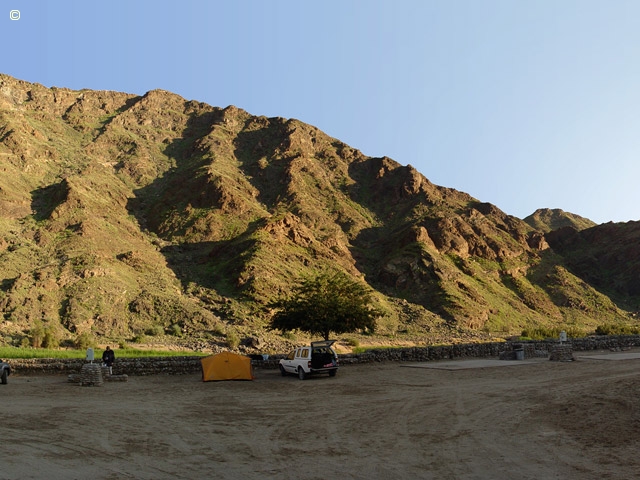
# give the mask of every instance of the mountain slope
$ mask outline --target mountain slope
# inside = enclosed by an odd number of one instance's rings
[[[596,223],[583,217],[558,209],[538,209],[532,214],[525,218],[524,221],[536,229],[545,233],[565,227],[571,227],[577,230],[581,230],[595,226]]]
[[[430,342],[453,337],[519,333],[525,327],[575,325],[588,330],[603,320],[620,321],[627,317],[608,297],[577,276],[547,244],[544,232],[464,193],[434,185],[413,168],[386,158],[371,158],[311,126],[292,119],[256,117],[232,106],[222,109],[191,101],[165,91],[152,91],[141,97],[113,92],[50,89],[0,75],[0,157],[4,175],[0,176],[0,306],[4,314],[3,331],[9,342],[18,340],[37,321],[55,327],[63,338],[83,331],[106,337],[130,337],[155,328],[179,327],[187,336],[222,341],[225,333],[269,335],[265,328],[269,318],[268,301],[288,292],[292,283],[317,270],[339,269],[370,284],[385,315],[377,324],[380,335],[404,335]]]

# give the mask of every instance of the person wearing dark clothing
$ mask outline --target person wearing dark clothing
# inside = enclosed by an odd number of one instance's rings
[[[108,345],[102,356],[102,360],[104,364],[104,365],[109,367],[109,372],[111,375],[112,371],[112,367],[115,360],[115,354],[113,350],[112,351]]]

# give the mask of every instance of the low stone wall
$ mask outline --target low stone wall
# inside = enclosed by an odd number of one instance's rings
[[[548,357],[553,348],[559,345],[558,341],[520,341],[516,342],[503,342],[416,347],[397,349],[374,349],[361,353],[339,355],[340,365],[362,364],[380,362],[421,362],[467,358],[510,358],[515,349],[523,348],[525,358]],[[200,357],[192,356],[183,357],[127,358],[117,359],[112,371],[114,375],[192,374],[201,372]],[[70,374],[79,373],[85,361],[81,359],[68,360],[48,359],[14,359],[9,361],[12,368],[12,374]],[[603,336],[578,339],[572,339],[567,343],[572,351],[619,350],[640,347],[640,336]],[[255,368],[273,369],[278,368],[278,361],[286,355],[272,355],[263,360],[261,355],[252,355],[252,362]]]
[[[183,357],[124,358],[117,359],[112,370],[114,375],[144,375],[167,374],[188,374],[201,372],[200,356],[185,356]],[[8,361],[12,369],[12,373],[21,374],[72,374],[79,373],[86,361],[82,359],[13,359]]]

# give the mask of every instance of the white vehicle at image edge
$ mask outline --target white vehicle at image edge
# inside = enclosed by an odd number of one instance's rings
[[[312,374],[327,373],[331,376],[335,376],[338,369],[338,357],[332,346],[336,340],[311,342],[310,346],[299,347],[292,351],[285,359],[280,359],[279,366],[282,375],[293,374],[298,375],[299,379],[303,380],[308,375]]]

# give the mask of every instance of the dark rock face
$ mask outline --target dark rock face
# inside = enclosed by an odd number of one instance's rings
[[[612,294],[623,303],[640,294],[640,222],[627,222],[625,223],[609,223],[578,231],[570,227],[564,228],[547,234],[547,239],[552,248],[565,257],[569,269],[576,275],[605,292]]]

